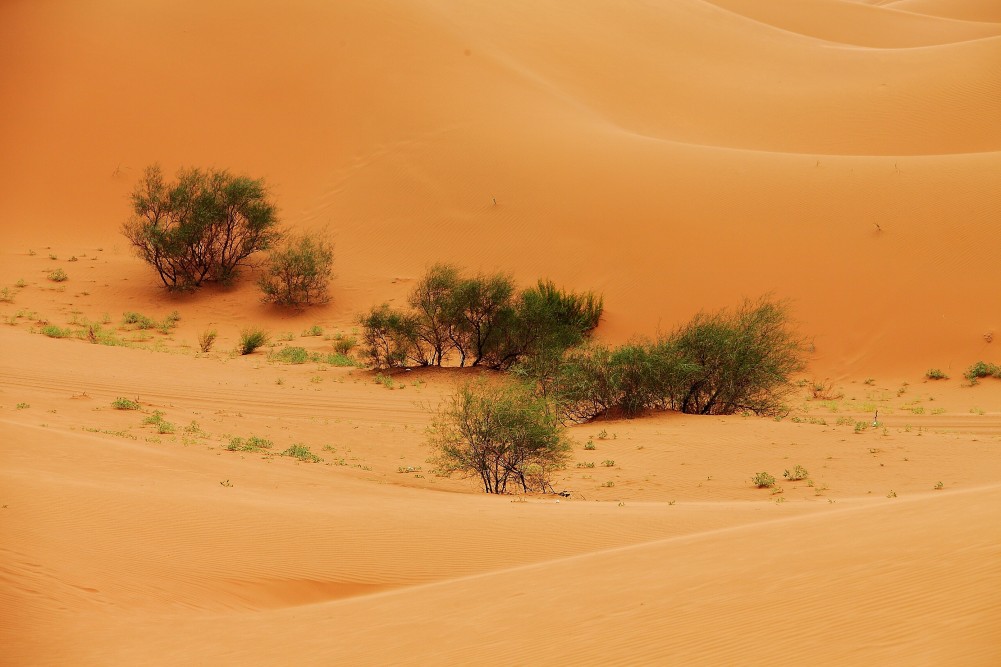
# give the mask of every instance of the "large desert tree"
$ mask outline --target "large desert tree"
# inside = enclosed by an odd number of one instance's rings
[[[262,180],[235,176],[220,170],[181,169],[175,182],[166,182],[158,164],[147,168],[131,195],[133,215],[123,226],[123,232],[140,257],[154,268],[165,286],[171,289],[188,289],[198,287],[205,281],[230,282],[235,276],[239,267],[254,253],[271,247],[279,238],[277,211]]]

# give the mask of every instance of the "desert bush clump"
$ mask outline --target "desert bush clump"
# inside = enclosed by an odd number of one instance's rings
[[[199,350],[204,353],[208,353],[211,349],[217,336],[217,331],[212,329],[208,329],[199,334],[198,338]]]
[[[242,355],[247,355],[252,353],[269,342],[270,338],[269,334],[258,328],[251,328],[242,330],[239,347],[239,350]]]
[[[352,336],[346,336],[339,334],[335,338],[333,344],[335,352],[346,357],[357,345],[357,339]]]
[[[46,277],[51,281],[58,282],[62,282],[68,280],[68,276],[65,271],[61,268],[57,268],[49,273]]]
[[[284,347],[270,355],[271,360],[289,364],[302,364],[307,362],[310,358],[309,354],[305,348],[301,347]]]
[[[227,171],[190,169],[179,170],[176,182],[166,183],[159,166],[149,166],[131,196],[133,215],[123,226],[122,231],[140,257],[154,268],[164,285],[170,289],[194,289],[206,281],[229,283],[234,279],[240,266],[254,253],[271,247],[279,238],[277,211],[262,180],[231,176]]]
[[[263,302],[300,308],[310,305],[326,303],[329,299],[328,286],[332,277],[333,247],[317,235],[306,234],[288,239],[285,244],[270,253],[258,283],[263,295]]]
[[[41,333],[47,337],[56,338],[64,338],[72,335],[72,331],[68,328],[64,329],[52,324],[48,324],[41,328]]]
[[[118,397],[111,404],[114,409],[123,410],[139,410],[141,406],[138,400],[133,400],[123,397]]]
[[[791,470],[785,470],[783,476],[790,481],[799,481],[807,478],[809,474],[807,470],[802,465],[797,465]]]
[[[545,401],[521,384],[490,384],[482,381],[463,385],[449,398],[442,403],[428,430],[428,442],[433,452],[432,460],[440,473],[447,475],[455,473],[478,478],[487,493],[506,493],[509,484],[516,484],[524,491],[551,491],[551,475],[566,466],[572,446]]]
[[[751,480],[756,488],[769,488],[773,487],[776,481],[773,476],[766,472],[759,472],[754,475]]]
[[[580,342],[597,324],[603,308],[600,297],[563,291],[550,282],[539,282],[537,286],[518,291],[511,277],[503,273],[464,276],[458,266],[436,263],[418,282],[408,297],[409,311],[395,311],[384,305],[361,319],[365,338],[373,358],[386,358],[384,350],[373,353],[389,336],[395,340],[399,351],[395,356],[400,362],[424,366],[439,366],[457,357],[458,365],[485,366],[499,370],[509,369],[530,357],[547,357],[549,365],[568,348]]]
[[[1001,367],[994,364],[982,361],[977,361],[964,373],[964,377],[968,380],[971,385],[977,384],[979,379],[987,377],[1001,377]]]
[[[323,459],[319,456],[311,452],[308,446],[300,443],[292,445],[281,453],[282,456],[289,456],[305,462],[322,462]]]
[[[14,299],[14,295],[12,291],[7,287],[3,287],[5,288],[0,289],[0,302],[9,303],[13,303]]]
[[[937,368],[932,368],[927,371],[925,375],[927,379],[932,380],[944,380],[949,379],[949,376],[939,369]]]
[[[265,449],[269,449],[273,446],[273,442],[269,440],[255,436],[251,436],[246,438],[236,437],[232,437],[226,448],[228,451],[240,451],[257,452]]]

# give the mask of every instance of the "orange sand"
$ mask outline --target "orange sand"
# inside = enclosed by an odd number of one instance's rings
[[[0,665],[223,664],[999,664],[1001,648],[1001,382],[963,386],[962,371],[978,358],[996,362],[1001,156],[1001,9],[989,0],[740,0],[461,2],[438,0],[267,3],[14,0],[0,4],[0,146],[0,285],[13,295],[0,314]],[[833,381],[828,401],[797,392],[786,420],[662,415],[574,427],[575,463],[556,483],[573,497],[485,497],[470,480],[436,478],[428,469],[423,437],[428,411],[468,371],[400,372],[391,391],[364,370],[273,363],[264,351],[245,357],[230,354],[243,326],[264,326],[284,344],[329,352],[330,339],[299,335],[313,324],[349,334],[359,313],[382,300],[401,300],[428,264],[441,260],[602,292],[607,304],[598,336],[612,343],[670,328],[694,314],[769,292],[790,301],[801,332],[816,344],[805,378]],[[268,179],[290,229],[325,229],[337,251],[332,303],[298,314],[261,305],[252,279],[186,296],[165,293],[118,233],[136,177],[151,163],[223,167]],[[182,316],[177,328],[123,348],[39,336],[41,325],[119,319],[125,310]],[[273,439],[274,453],[301,442],[324,459],[320,464],[224,449],[231,436]],[[780,495],[750,487],[755,471],[781,472],[799,463],[814,483],[780,481]],[[219,329],[215,351],[196,355],[198,332]],[[157,410],[176,427],[168,434],[142,422]],[[118,396],[140,399],[141,411],[112,410]],[[878,408],[882,427],[854,433]],[[57,267],[70,276],[63,284],[45,279]],[[924,381],[933,366],[953,379]]]

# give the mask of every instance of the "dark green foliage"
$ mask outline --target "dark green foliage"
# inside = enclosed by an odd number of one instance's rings
[[[440,408],[429,429],[429,443],[434,452],[433,460],[439,472],[446,474],[458,473],[478,477],[486,493],[506,493],[509,483],[517,484],[524,491],[549,491],[552,472],[566,467],[571,447],[562,429],[544,401],[522,384],[491,384],[481,381],[461,386]]]
[[[534,360],[537,366],[551,368],[565,350],[583,341],[596,326],[602,311],[602,300],[590,293],[580,294],[560,290],[551,282],[539,282],[536,287],[516,292],[512,278],[502,273],[464,277],[454,265],[437,264],[417,283],[408,300],[412,313],[395,312],[385,305],[361,319],[370,353],[377,366],[391,366],[385,360],[391,356],[399,366],[408,361],[425,366],[439,366],[457,356],[458,365],[483,365],[500,370],[509,369],[518,363]],[[395,344],[396,355],[387,355],[388,341]]]
[[[270,339],[270,335],[261,329],[252,328],[250,329],[245,329],[241,332],[241,336],[239,350],[242,355],[247,355],[252,353],[260,347],[268,343]]]
[[[735,312],[723,311],[713,314],[700,314],[670,335],[655,342],[637,341],[612,350],[599,346],[577,349],[562,357],[550,377],[532,377],[553,400],[562,419],[569,421],[586,421],[615,411],[629,417],[651,409],[669,409],[698,414],[730,414],[744,410],[762,414],[772,413],[780,409],[782,399],[790,389],[789,376],[802,369],[802,347],[788,330],[786,313],[782,306],[768,301],[745,304]]]
[[[187,289],[197,287],[206,281],[230,282],[235,276],[238,268],[252,253],[269,248],[281,236],[277,229],[277,210],[261,180],[232,176],[227,171],[188,169],[179,171],[175,183],[166,183],[158,165],[147,168],[142,179],[131,195],[133,215],[123,226],[123,232],[142,259],[154,267],[165,286],[171,289]]]
[[[281,247],[271,252],[258,284],[264,295],[263,301],[285,306],[301,307],[313,304],[325,303],[329,300],[328,283],[332,277],[333,249],[329,243],[314,235],[303,235],[289,240]]]
[[[418,322],[415,316],[395,311],[384,303],[360,318],[360,323],[364,329],[363,336],[371,362],[377,368],[390,368],[402,366],[418,352],[416,343]]]
[[[964,373],[964,377],[969,381],[971,385],[977,384],[979,379],[987,377],[1001,377],[1001,366],[982,361],[977,361]]]

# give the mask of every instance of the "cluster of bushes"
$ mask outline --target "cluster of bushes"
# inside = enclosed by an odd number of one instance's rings
[[[272,248],[259,282],[265,302],[297,307],[324,302],[328,299],[327,286],[332,276],[333,251],[329,244],[316,235],[287,237],[279,229],[277,210],[262,179],[234,176],[223,170],[181,169],[175,182],[166,182],[158,165],[149,166],[131,195],[133,216],[123,224],[122,231],[140,257],[154,268],[166,288],[174,290],[194,289],[206,282],[231,283],[252,254]]]
[[[369,357],[376,368],[389,368],[403,366],[440,366],[457,358],[459,366],[484,366],[503,371],[528,358],[558,358],[566,350],[581,343],[597,325],[603,309],[602,299],[591,293],[581,294],[564,291],[547,281],[517,292],[512,277],[502,273],[467,277],[454,265],[437,264],[417,283],[408,298],[410,311],[396,310],[385,304],[374,308],[360,320]]]
[[[480,479],[487,493],[504,493],[512,481],[525,490],[548,491],[552,473],[566,466],[568,448],[564,429],[567,422],[582,422],[613,413],[630,417],[650,409],[669,409],[698,414],[730,414],[743,411],[765,414],[781,411],[783,398],[793,389],[789,376],[803,369],[803,344],[790,332],[785,304],[762,300],[710,314],[703,313],[656,341],[638,341],[615,348],[595,344],[570,346],[551,356],[538,355],[525,358],[514,369],[521,382],[465,384],[439,408],[428,437],[437,470],[445,474],[460,473]],[[807,473],[798,466],[785,476],[800,480]]]
[[[733,311],[725,310],[710,314],[702,313],[669,334],[652,341],[637,341],[612,349],[598,344],[571,350],[546,372],[529,375],[544,395],[550,398],[564,421],[585,422],[607,414],[619,414],[631,417],[650,409],[667,409],[694,414],[731,414],[739,412],[770,414],[781,410],[783,399],[791,389],[789,377],[803,368],[803,346],[787,327],[787,313],[784,304],[763,300],[746,303]]]

